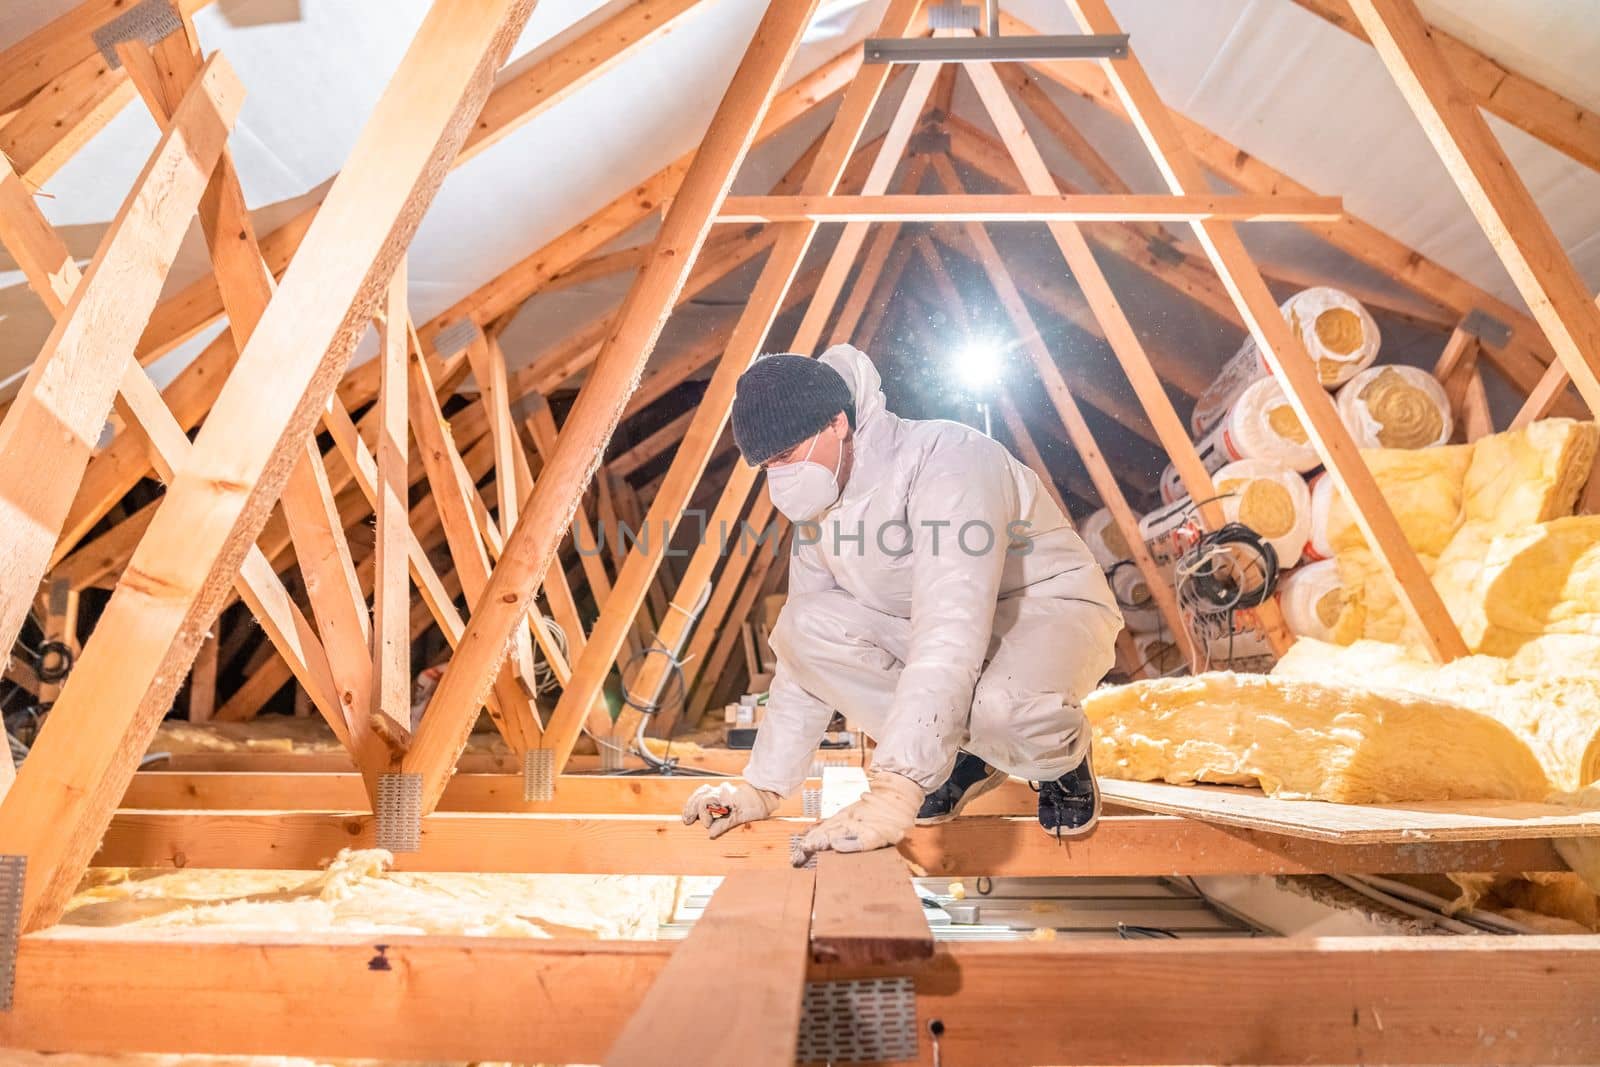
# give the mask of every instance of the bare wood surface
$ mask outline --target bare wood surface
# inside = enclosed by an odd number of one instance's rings
[[[851,854],[826,851],[817,856],[815,905],[811,928],[812,956],[817,962],[850,965],[895,964],[932,957],[934,946],[931,931],[904,859],[890,848]]]
[[[1241,195],[1237,196],[1105,194],[962,194],[954,195],[818,195],[729,197],[718,216],[718,223],[764,223],[806,221],[822,223],[865,222],[997,223],[1012,222],[1188,222],[1204,220],[1255,221],[1334,221],[1343,215],[1340,199]]]
[[[729,877],[716,889],[707,908],[652,985],[606,1055],[605,1067],[656,1067],[663,1063],[694,1063],[714,1067],[790,1067],[795,1061],[807,959],[814,876],[807,870],[743,871]],[[705,1011],[713,1005],[720,1022],[705,1027]]]

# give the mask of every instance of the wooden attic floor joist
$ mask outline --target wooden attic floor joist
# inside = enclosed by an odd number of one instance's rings
[[[872,969],[810,964],[803,977],[821,982],[905,972],[914,982],[920,1065],[935,1063],[927,1023],[940,1019],[942,1062],[1152,1064],[1293,1062],[1327,1064],[1366,1062],[1465,1064],[1592,1062],[1600,1037],[1592,1006],[1600,992],[1600,946],[1572,937],[1286,940],[942,945],[925,964]],[[669,942],[623,943],[394,936],[327,935],[311,940],[289,936],[154,932],[140,937],[58,931],[24,938],[19,952],[16,1007],[0,1016],[0,1045],[103,1053],[144,1050],[328,1057],[600,1063],[678,951]],[[660,1041],[654,1061],[776,1067],[773,1060],[704,1058],[712,1026],[699,1028],[679,1047]],[[703,1019],[719,1005],[724,976],[694,983],[693,1018]],[[191,1025],[174,1026],[174,1003]]]

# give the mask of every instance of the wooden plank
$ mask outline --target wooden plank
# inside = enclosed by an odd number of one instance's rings
[[[1462,841],[1351,845],[1213,825],[1196,820],[1159,816],[1104,816],[1091,837],[1058,841],[1041,829],[1035,817],[983,817],[910,830],[898,851],[929,876],[1158,876],[1191,874],[1444,873],[1455,871],[1561,871],[1567,867],[1548,840]],[[743,826],[714,841],[683,827],[678,817],[439,813],[424,819],[421,852],[397,856],[397,870],[535,873],[718,875],[749,868],[786,869],[791,865],[790,838],[815,824],[810,820],[772,819]],[[114,817],[95,860],[98,865],[171,868],[316,869],[344,847],[374,847],[375,819],[361,813],[124,811]],[[25,781],[30,760],[19,773],[15,794]]]
[[[904,860],[896,851],[884,849],[872,852],[848,854],[829,851],[817,855],[815,904],[811,932],[812,957],[816,962],[849,965],[893,964],[930,958],[934,948],[931,930]]]
[[[678,947],[616,1039],[603,1061],[607,1067],[655,1067],[662,1063],[693,1063],[716,1067],[790,1067],[795,1063],[808,954],[814,875],[805,870],[738,872],[722,882],[685,942]],[[719,1025],[705,1027],[705,1012],[714,1005]]]
[[[0,53],[0,115],[9,112],[49,86],[54,81],[85,60],[98,55],[98,49],[92,37],[93,32],[124,12],[128,0],[83,0],[74,7]],[[173,5],[183,15],[190,15],[207,6],[213,0],[177,0]]]
[[[30,286],[56,320],[62,316],[81,278],[81,272],[63,243],[39,210],[24,182],[4,159],[0,156],[0,241],[23,272]]]
[[[764,223],[807,221],[822,223],[869,222],[989,223],[1068,222],[1191,222],[1207,220],[1252,221],[1334,221],[1343,215],[1340,199],[1242,195],[1232,196],[1105,194],[967,194],[959,195],[822,195],[729,197],[717,219],[719,223]]]
[[[187,709],[189,722],[207,722],[214,716],[216,705],[216,687],[218,663],[218,643],[214,634],[208,634],[202,645],[190,672]]]
[[[76,152],[111,121],[134,95],[134,87],[123,71],[113,69],[97,51],[48,83],[0,127],[0,155],[5,156],[30,188],[38,189],[44,186]]]
[[[1591,300],[1590,292],[1501,146],[1451,68],[1438,41],[1410,0],[1352,0],[1351,8],[1382,59],[1553,348],[1559,361],[1591,411],[1600,413],[1600,310]]]
[[[524,509],[528,519],[517,526],[427,711],[404,769],[424,775],[424,808],[431,811],[468,736],[477,706],[505,657],[509,638],[531,605],[532,595],[551,562],[576,504],[614,427],[711,227],[711,220],[751,145],[818,0],[769,7],[662,224],[653,255],[630,291],[560,437],[558,446]],[[592,703],[593,693],[573,705],[566,734],[551,730],[569,750]],[[601,642],[591,633],[589,653]]]
[[[30,857],[24,924],[30,930],[52,922],[80,879],[114,808],[253,540],[289,473],[292,451],[309,434],[466,130],[467,120],[486,96],[494,72],[525,23],[533,0],[479,0],[431,8],[354,149],[296,263],[289,271],[195,442],[192,458],[171,484],[0,813],[0,850]],[[94,284],[87,277],[75,301]]]
[[[1068,940],[1046,943],[941,945],[934,959],[912,971],[918,1021],[942,1020],[941,1053],[950,1064],[1047,1063],[1065,1058],[1103,1064],[1277,1063],[1560,1064],[1593,1062],[1600,1035],[1590,1007],[1600,992],[1600,948],[1591,937],[1434,937],[1195,939],[1166,943]],[[672,943],[388,935],[321,933],[316,936],[210,931],[63,929],[23,939],[18,958],[16,1007],[0,1017],[0,1046],[108,1056],[135,1049],[214,1056],[287,1055],[323,1060],[371,1058],[442,1062],[597,1063],[678,950]],[[1090,974],[1103,1005],[1095,1012],[1062,1012],[1060,990],[1082,984]],[[884,970],[811,966],[808,978],[823,981],[885,974]],[[930,1041],[922,1037],[920,1064],[932,1063]],[[384,1010],[349,1012],[351,1003],[384,1005]],[[1186,981],[1196,975],[1226,976],[1226,981]]]
[[[754,551],[754,562],[750,565],[731,608],[716,632],[715,643],[709,655],[696,668],[698,683],[683,720],[692,726],[700,722],[723,679],[723,673],[732,655],[744,619],[749,617],[760,595],[763,584],[780,551]],[[771,536],[775,545],[782,546],[787,520],[779,516],[773,520],[774,526],[757,528],[763,536]]]
[[[214,56],[198,88],[184,102],[170,130],[160,140],[28,374],[0,429],[0,526],[9,538],[0,568],[0,648],[13,645],[93,448],[98,440],[137,330],[155,301],[209,175],[242,103],[243,91],[226,60]]]
[[[1404,534],[1318,378],[1315,366],[1282,316],[1231,223],[1198,221],[1191,226],[1236,303],[1254,338],[1338,490],[1348,504],[1367,544],[1393,581],[1399,598],[1434,658],[1446,661],[1468,654],[1462,637]],[[1125,58],[1101,64],[1155,161],[1169,190],[1178,194],[1207,187],[1205,175],[1181,139],[1169,113],[1133,52]],[[1068,0],[1080,27],[1095,33],[1121,32],[1104,0]]]
[[[1553,804],[1493,801],[1453,801],[1361,805],[1269,798],[1258,789],[1228,786],[1185,785],[1101,779],[1102,797],[1135,809],[1199,819],[1219,824],[1345,844],[1432,841],[1507,840],[1538,838],[1600,836],[1600,811],[1584,811]]]
[[[1484,108],[1592,169],[1600,170],[1600,114],[1500,63],[1460,39],[1431,24],[1426,30],[1455,78],[1477,106]],[[1362,40],[1370,40],[1346,0],[1295,0],[1299,5]]]
[[[371,658],[371,717],[402,727],[402,736],[409,740],[412,684],[408,608],[410,603],[408,486],[409,444],[406,356],[407,342],[407,269],[403,262],[389,281],[379,322],[380,388],[378,406],[375,473],[376,477]]]

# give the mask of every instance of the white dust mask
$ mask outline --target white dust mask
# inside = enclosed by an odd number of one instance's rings
[[[838,467],[842,464],[843,450],[841,445],[838,462],[833,470],[809,459],[820,436],[820,432],[801,461],[768,468],[767,473],[769,494],[774,506],[793,522],[804,522],[816,518],[839,498],[841,490],[837,480]]]

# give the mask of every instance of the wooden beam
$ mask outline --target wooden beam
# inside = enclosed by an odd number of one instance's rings
[[[1243,830],[1168,816],[1104,816],[1091,838],[1057,842],[1031,817],[964,817],[942,826],[912,829],[898,851],[931,877],[999,876],[1143,877],[1183,874],[1444,873],[1456,870],[1506,872],[1566,870],[1566,866],[1548,840],[1347,845]],[[714,841],[684,828],[676,816],[571,817],[554,815],[436,813],[424,820],[421,852],[397,856],[397,870],[536,873],[721,875],[744,869],[788,869],[791,836],[814,824],[807,820],[773,819],[746,825]],[[315,870],[344,847],[373,847],[375,819],[360,813],[127,811],[116,813],[94,862],[107,866]],[[25,762],[14,791],[20,789],[29,767]]]
[[[380,375],[375,466],[376,485],[372,609],[370,717],[400,730],[409,743],[412,681],[408,609],[410,604],[408,487],[409,441],[406,355],[408,338],[407,271],[403,261],[391,278],[378,319]]]
[[[1239,306],[1239,310],[1334,483],[1348,503],[1365,540],[1395,584],[1398,596],[1434,657],[1446,661],[1468,654],[1459,632],[1319,380],[1315,366],[1284,319],[1230,223],[1201,222],[1193,224],[1194,232]],[[1206,188],[1206,178],[1180,137],[1167,109],[1132,52],[1127,58],[1101,63],[1173,193]],[[1081,27],[1092,33],[1121,32],[1103,0],[1068,0]]]
[[[81,279],[81,270],[37,206],[29,189],[4,158],[0,158],[0,240],[26,278],[29,286],[44,304],[54,319],[60,319]]]
[[[528,519],[518,524],[425,715],[404,769],[424,775],[424,810],[432,810],[466,741],[476,709],[506,655],[508,640],[526,614],[535,588],[553,559],[574,508],[615,425],[706,238],[714,216],[756,134],[818,0],[769,7],[668,212],[656,241],[656,253],[639,275],[559,439],[557,449],[524,509]],[[591,693],[575,706],[565,744],[569,748],[594,698]],[[600,644],[597,627],[586,654]]]
[[[0,114],[10,112],[84,61],[99,55],[92,34],[124,12],[127,0],[83,0],[79,4],[0,53]],[[175,0],[173,5],[182,16],[191,16],[213,0]]]
[[[1600,170],[1600,114],[1522,74],[1508,68],[1472,46],[1437,27],[1429,25],[1425,27],[1450,73],[1474,103],[1590,168]],[[1352,13],[1349,0],[1295,0],[1299,5],[1362,40],[1371,41],[1358,16]]]
[[[134,95],[134,87],[123,71],[114,68],[97,52],[62,73],[45,86],[0,127],[0,155],[5,156],[30,188],[41,189],[77,151],[114,118]]]
[[[723,678],[723,674],[735,647],[742,622],[749,617],[759,597],[768,574],[779,555],[779,551],[757,551],[752,548],[751,553],[755,558],[738,589],[738,594],[715,636],[715,644],[710,653],[703,661],[691,661],[691,669],[697,669],[698,687],[692,691],[685,719],[691,726],[699,723]],[[755,527],[761,534],[775,538],[774,543],[781,546],[787,522],[780,516],[773,520],[775,527]]]
[[[214,57],[195,91],[183,102],[107,232],[94,259],[69,300],[0,426],[0,527],[9,539],[0,566],[0,649],[12,647],[91,453],[100,436],[136,332],[155,300],[243,99],[243,90],[224,59]],[[3,183],[15,187],[14,175]]]
[[[924,965],[894,970],[812,965],[805,977],[816,982],[907,973],[914,981],[916,1019],[942,1021],[941,1054],[950,1063],[1048,1063],[1072,1048],[1072,1058],[1106,1065],[1258,1062],[1467,1064],[1587,1062],[1600,1040],[1589,1006],[1600,993],[1600,948],[1584,937],[1442,937],[1193,939],[1171,942],[947,943]],[[397,1060],[598,1063],[679,950],[669,941],[413,936],[338,932],[305,935],[155,930],[87,930],[23,938],[18,954],[16,1006],[0,1017],[0,1045],[110,1056],[130,1049],[217,1056],[290,1055],[321,1060],[374,1057]],[[1060,1011],[1061,990],[1081,983],[1091,974],[1104,1007],[1088,1013]],[[383,1004],[385,1011],[351,1012],[351,1003]],[[932,1063],[931,1042],[923,1035],[919,1063]],[[1227,981],[1176,981],[1194,975],[1227,975]]]
[[[811,929],[812,955],[815,962],[857,966],[897,964],[930,958],[935,950],[931,930],[904,859],[894,850],[884,849],[871,852],[850,854],[828,851],[817,856],[815,906]]]
[[[1034,195],[997,194],[936,195],[741,196],[728,198],[717,222],[742,224],[805,221],[821,223],[868,222],[992,223],[1011,222],[1190,222],[1208,220],[1251,221],[1334,221],[1343,215],[1339,198],[1303,198],[1246,196],[1171,196],[1126,194]]]
[[[293,452],[310,432],[467,128],[464,118],[481,106],[494,71],[526,22],[533,0],[482,0],[432,7],[374,112],[305,243],[305,253],[290,269],[195,442],[192,458],[170,486],[0,813],[0,851],[29,856],[23,925],[32,930],[53,921],[78,883],[115,805],[166,709],[245,554],[287,479]],[[75,301],[94,285],[88,276]]]
[[[1558,239],[1447,60],[1437,38],[1410,0],[1352,0],[1352,9],[1512,279],[1553,347],[1559,362],[1592,413],[1600,413],[1600,310]],[[1600,145],[1600,127],[1592,131]]]
[[[655,1067],[662,1063],[693,1063],[716,1067],[789,1067],[795,1062],[808,957],[814,877],[808,870],[743,871],[724,879],[686,939],[659,974],[605,1056],[605,1067]],[[709,998],[718,1014],[720,1024],[709,1028],[703,1025]]]

